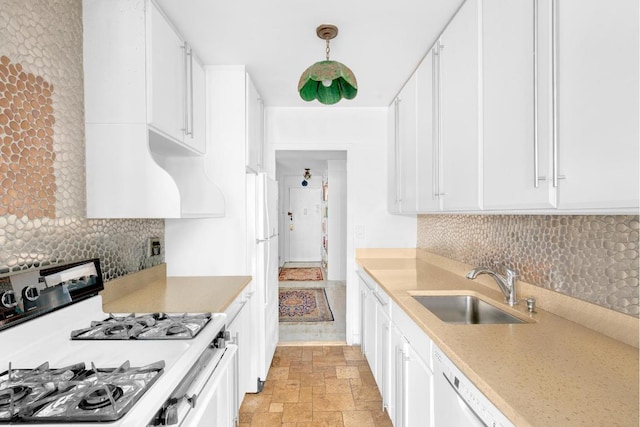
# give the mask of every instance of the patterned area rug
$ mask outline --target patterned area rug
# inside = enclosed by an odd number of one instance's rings
[[[333,315],[327,300],[326,293],[324,288],[279,288],[279,318],[280,322],[311,322],[334,321]]]
[[[281,268],[279,275],[279,281],[319,281],[323,280],[321,268],[317,267],[307,267],[303,268]]]

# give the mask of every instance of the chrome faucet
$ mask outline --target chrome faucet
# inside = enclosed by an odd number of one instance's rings
[[[505,298],[505,302],[512,306],[517,304],[515,280],[517,276],[516,272],[508,268],[505,268],[506,276],[503,276],[486,267],[477,267],[467,273],[466,278],[470,279],[474,279],[481,274],[488,274],[492,276],[498,285]]]

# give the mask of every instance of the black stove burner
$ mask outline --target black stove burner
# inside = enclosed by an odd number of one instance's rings
[[[112,326],[110,326],[106,327],[104,331],[105,335],[111,336],[122,335],[126,336],[131,329],[132,329],[133,325],[129,324],[121,323],[117,323]]]
[[[179,334],[184,333],[189,333],[189,329],[186,326],[178,324],[176,324],[168,327],[166,331],[166,335],[170,336]]]
[[[86,394],[80,402],[78,406],[80,409],[87,410],[92,410],[102,408],[111,405],[123,396],[123,389],[113,384],[102,384],[97,386],[91,391]]]
[[[30,394],[32,390],[31,388],[23,385],[16,386],[12,386],[5,389],[0,390],[0,407],[5,407],[16,403],[20,401]]]

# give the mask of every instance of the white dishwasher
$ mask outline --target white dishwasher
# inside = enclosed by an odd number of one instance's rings
[[[471,427],[478,426],[501,427],[513,427],[512,423],[476,388],[474,384],[461,373],[454,363],[450,361],[434,343],[432,352],[433,356],[434,390],[434,427]]]

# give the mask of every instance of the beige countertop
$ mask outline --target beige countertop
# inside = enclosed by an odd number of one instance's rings
[[[390,250],[357,250],[357,262],[427,334],[477,387],[517,426],[639,426],[639,368],[638,348],[550,312],[540,305],[536,314],[529,314],[522,303],[512,309],[502,302],[503,298],[494,281],[489,276],[479,276],[474,282],[462,276],[470,267],[422,251]],[[444,323],[412,298],[412,294],[433,294],[456,293],[475,294],[486,300],[498,301],[496,305],[532,323],[525,324],[477,325],[456,325]],[[614,324],[628,324],[637,337],[637,319],[627,316],[620,321],[620,313],[610,313]],[[561,304],[542,295],[541,300],[547,302],[549,309],[577,300],[567,297]],[[576,302],[579,307],[600,312],[587,303]],[[532,289],[523,284],[523,289]]]
[[[103,311],[114,313],[145,312],[167,312],[171,313],[198,312],[212,312],[217,313],[224,312],[233,301],[252,280],[251,276],[216,276],[194,277],[166,277],[166,265],[157,266],[105,283],[105,289],[102,293],[103,303]]]

